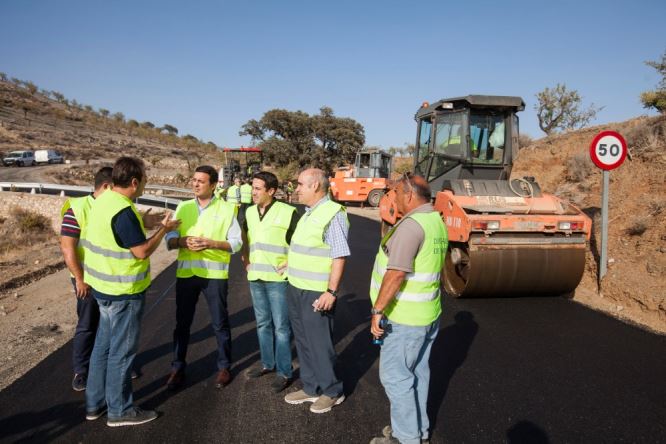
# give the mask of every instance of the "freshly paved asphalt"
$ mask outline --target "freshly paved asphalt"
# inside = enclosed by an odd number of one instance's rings
[[[348,400],[325,415],[311,414],[307,405],[291,406],[270,391],[270,378],[249,382],[242,372],[259,361],[258,348],[249,293],[238,259],[231,264],[230,298],[235,380],[223,390],[214,389],[215,346],[203,297],[200,302],[192,331],[187,385],[175,394],[163,388],[169,368],[175,311],[173,265],[157,279],[148,295],[137,364],[143,376],[134,381],[135,399],[140,406],[160,411],[158,420],[137,427],[107,428],[104,419],[84,421],[84,394],[71,391],[70,342],[0,393],[0,442],[96,442],[366,443],[389,422],[389,405],[378,378],[378,348],[370,344],[369,325],[368,278],[378,239],[378,223],[351,215],[352,257],[348,263],[336,316],[335,339],[339,357],[337,370],[344,381]],[[666,442],[666,338],[639,330],[562,298],[509,298],[473,300],[445,300],[440,332],[431,356],[432,375],[429,408],[433,426],[432,443],[495,442],[523,443],[595,442]]]

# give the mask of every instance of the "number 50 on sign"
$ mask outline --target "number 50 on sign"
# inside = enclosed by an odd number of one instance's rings
[[[601,169],[608,171],[619,167],[624,161],[627,155],[627,145],[625,140],[619,133],[612,131],[603,131],[595,137],[590,146],[590,157],[594,164]]]

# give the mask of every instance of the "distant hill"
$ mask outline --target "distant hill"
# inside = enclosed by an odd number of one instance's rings
[[[150,166],[156,169],[181,170],[183,177],[188,175],[188,170],[204,161],[219,166],[221,159],[220,150],[212,142],[204,143],[192,135],[178,136],[176,128],[168,124],[158,127],[150,122],[139,122],[127,118],[121,113],[112,113],[103,109],[94,109],[63,97],[60,93],[41,90],[31,83],[16,81],[0,81],[0,152],[4,154],[12,150],[54,148],[64,154],[66,159],[112,160],[121,155],[130,155],[140,157]]]

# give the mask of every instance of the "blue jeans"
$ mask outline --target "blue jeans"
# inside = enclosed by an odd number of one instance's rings
[[[86,412],[93,412],[107,406],[109,418],[119,418],[133,407],[133,402],[131,376],[131,368],[138,349],[141,321],[145,303],[145,292],[140,299],[113,301],[97,299],[100,312],[100,321],[91,357],[86,390]]]
[[[427,400],[430,374],[429,359],[431,348],[439,329],[439,319],[427,326],[417,327],[389,322],[380,354],[380,378],[390,402],[391,410],[391,425],[393,432],[393,436],[403,444],[419,444],[421,439],[428,439],[429,420],[427,414]]]
[[[257,330],[262,364],[265,369],[276,369],[278,375],[288,378],[292,378],[292,358],[290,345],[291,333],[286,295],[287,281],[271,282],[256,280],[249,283],[257,325]]]

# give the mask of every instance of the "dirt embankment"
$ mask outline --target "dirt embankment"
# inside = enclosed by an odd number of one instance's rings
[[[593,231],[587,258],[587,265],[583,279],[575,293],[574,300],[661,333],[666,333],[666,115],[652,118],[638,118],[625,122],[608,124],[542,139],[521,150],[511,177],[535,176],[542,189],[574,203],[593,219]],[[604,130],[619,131],[627,140],[630,156],[622,166],[610,173],[609,237],[608,250],[609,263],[608,272],[599,287],[597,283],[597,274],[600,257],[602,172],[589,159],[589,145],[596,134]]]

